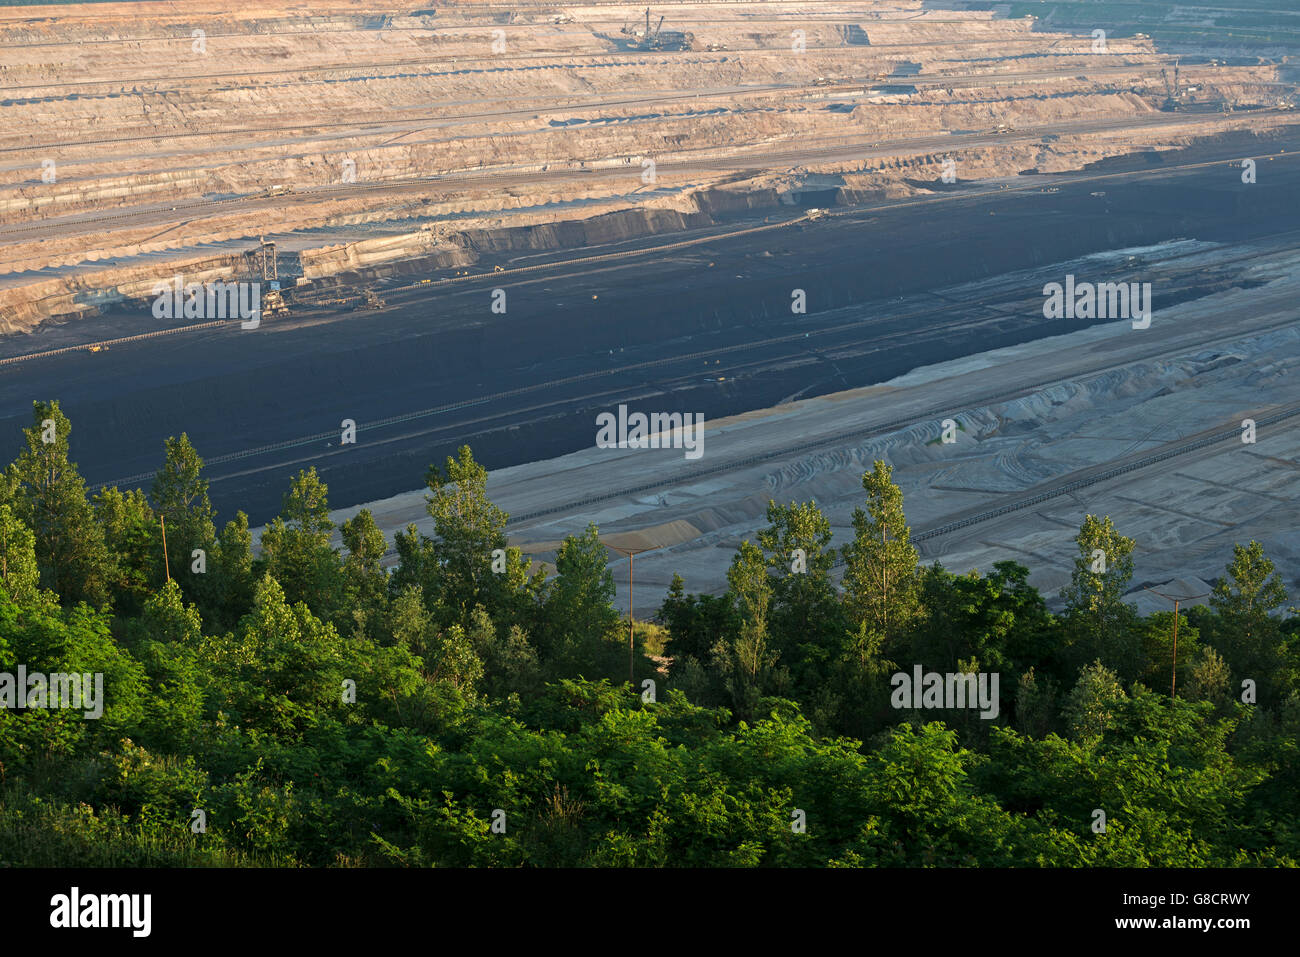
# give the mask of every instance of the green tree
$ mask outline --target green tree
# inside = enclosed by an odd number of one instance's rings
[[[1075,738],[1085,742],[1098,739],[1113,726],[1117,709],[1127,697],[1115,673],[1099,661],[1081,670],[1078,681],[1068,696],[1063,709],[1063,717]]]
[[[216,542],[205,574],[209,581],[200,590],[199,603],[206,620],[219,630],[233,627],[252,605],[254,586],[252,539],[247,516],[242,510],[223,529]]]
[[[161,547],[160,529],[147,500],[140,490],[123,493],[115,488],[106,488],[97,493],[92,500],[96,519],[100,527],[111,562],[109,567],[110,587],[115,598],[115,608],[121,613],[138,614],[144,600],[162,579],[159,558]]]
[[[984,577],[976,571],[955,577],[936,562],[921,573],[921,603],[924,610],[915,633],[910,659],[940,671],[951,671],[960,660],[978,659],[982,670],[1023,674],[1027,668],[1050,666],[1053,658],[1052,621],[1039,592],[1027,584],[1028,569],[1012,561],[1001,561]]]
[[[843,548],[845,567],[843,583],[851,624],[856,629],[865,624],[869,633],[880,635],[883,649],[888,653],[920,613],[917,570],[918,554],[910,542],[910,531],[905,521],[902,490],[892,481],[892,467],[878,460],[871,471],[864,474],[862,484],[867,494],[867,509],[854,509],[852,520],[855,538]]]
[[[1208,701],[1221,711],[1225,710],[1230,700],[1231,680],[1230,671],[1225,661],[1212,647],[1202,646],[1192,663],[1186,686],[1186,697],[1192,701]]]
[[[556,576],[549,582],[542,609],[543,628],[538,644],[544,660],[550,665],[555,676],[572,677],[582,672],[588,677],[614,676],[619,672],[606,670],[612,663],[610,645],[619,626],[619,614],[612,604],[616,592],[613,574],[608,566],[609,552],[600,540],[597,527],[590,523],[581,536],[567,535],[556,552]]]
[[[1265,689],[1272,690],[1275,684],[1273,677],[1281,668],[1283,642],[1279,619],[1272,614],[1287,601],[1286,589],[1260,544],[1252,540],[1248,546],[1234,545],[1232,561],[1226,567],[1226,575],[1216,581],[1210,600],[1211,607],[1218,616],[1220,625],[1212,639],[1239,678],[1253,678]]]
[[[969,774],[978,763],[975,754],[959,747],[956,734],[937,721],[917,727],[903,726],[893,729],[880,749],[869,756],[863,782],[867,805],[864,825],[850,861],[859,864],[922,866],[970,866],[980,863],[1004,867],[1024,857],[1022,825],[976,788]]]
[[[1061,596],[1066,602],[1066,619],[1071,638],[1078,652],[1076,659],[1100,658],[1127,680],[1134,680],[1140,675],[1143,662],[1139,637],[1135,630],[1136,611],[1123,600],[1132,578],[1134,541],[1118,533],[1109,517],[1101,519],[1088,514],[1075,539],[1080,553],[1074,560],[1070,584],[1061,590]]]
[[[1200,651],[1199,631],[1180,610],[1178,618],[1176,655],[1174,644],[1174,614],[1171,610],[1154,613],[1134,623],[1132,627],[1138,638],[1143,665],[1138,677],[1151,689],[1168,693],[1172,687],[1176,690],[1183,687],[1190,676],[1193,661]],[[1176,667],[1176,681],[1172,681]]]
[[[1286,860],[1267,846],[1271,838],[1250,825],[1249,806],[1268,775],[1264,768],[1240,765],[1227,746],[1236,721],[1213,719],[1209,707],[1136,687],[1130,697],[1118,690],[1113,672],[1095,666],[1087,680],[1089,705],[1074,715],[1078,740],[1063,739],[1052,733],[1034,741],[1006,728],[993,729],[988,759],[977,767],[977,784],[1011,812],[1033,816],[1049,839],[1036,856],[1038,864],[1076,866],[1185,867],[1274,865]],[[1106,833],[1092,833],[1096,808],[1106,813]]]
[[[443,681],[450,684],[463,694],[472,695],[483,674],[484,667],[474,648],[474,644],[459,624],[454,624],[435,634],[426,658],[427,673],[431,681]]]
[[[290,606],[280,585],[267,574],[256,586],[253,605],[233,636],[205,637],[199,650],[213,677],[208,687],[217,707],[240,725],[279,737],[286,742],[301,742],[304,734],[341,712],[346,705],[343,695],[344,680],[357,682],[357,697],[363,700],[362,683],[365,669],[340,638],[333,626],[318,619],[302,601]]]
[[[329,542],[335,526],[329,517],[328,490],[313,469],[298,472],[285,496],[280,515],[264,529],[261,541],[265,571],[279,583],[289,602],[304,601],[316,616],[328,619],[339,604],[340,564]]]
[[[153,690],[146,700],[146,723],[148,730],[144,739],[149,746],[184,753],[192,750],[196,737],[201,731],[206,683],[205,664],[199,653],[203,643],[202,620],[196,605],[185,605],[180,587],[173,579],[145,601],[140,621],[143,637],[133,648],[148,675]]]
[[[686,594],[684,581],[679,574],[674,574],[669,590],[659,611],[659,617],[668,629],[670,636],[666,652],[674,658],[674,669],[685,666],[688,660],[701,664],[708,661],[719,635],[732,633],[738,626],[733,605],[728,596],[713,596],[705,594]]]
[[[842,652],[843,636],[847,628],[843,608],[830,577],[837,553],[829,547],[832,536],[830,524],[813,501],[782,506],[770,501],[767,510],[768,527],[759,532],[758,540],[766,555],[767,566],[774,572],[769,622],[772,644],[788,668],[801,700],[813,702],[811,714],[818,723],[839,706],[829,693],[829,683],[834,664]]]
[[[433,619],[426,606],[420,585],[408,585],[398,592],[391,603],[388,630],[394,643],[418,657],[424,657],[430,648],[435,629]]]
[[[39,572],[36,561],[34,536],[30,530],[14,513],[9,505],[0,505],[0,584],[17,606],[24,606],[37,600],[39,588]]]
[[[487,499],[487,469],[475,461],[469,446],[462,447],[457,458],[447,457],[445,472],[431,465],[425,478],[428,487],[427,510],[434,523],[434,538],[418,536],[414,524],[395,541],[401,562],[393,585],[420,584],[440,623],[467,626],[474,606],[483,605],[495,621],[520,621],[529,614],[541,578],[528,579],[528,566],[517,548],[508,547],[505,531],[508,515]]]
[[[1043,738],[1051,729],[1055,712],[1055,691],[1049,678],[1038,676],[1031,667],[1027,672],[1023,673],[1018,682],[1015,701],[1015,724],[1018,730],[1028,737]]]
[[[19,607],[0,589],[0,673],[12,674],[19,663],[26,667],[29,674],[70,673],[94,676],[90,685],[101,689],[91,695],[96,701],[81,699],[86,708],[35,708],[20,711],[0,707],[0,765],[13,769],[37,759],[46,760],[94,752],[99,748],[115,746],[120,738],[139,734],[142,726],[148,689],[142,666],[111,634],[111,614],[82,604],[67,609],[50,602]],[[88,721],[84,712],[97,706],[102,714]]]
[[[541,689],[541,669],[538,655],[522,628],[514,624],[502,635],[481,606],[475,609],[467,634],[475,653],[484,666],[483,692],[491,698],[499,700],[517,696],[522,699],[534,697]]]
[[[150,500],[156,513],[165,519],[168,561],[172,576],[181,586],[184,593],[192,597],[200,594],[208,579],[190,573],[193,551],[198,548],[210,553],[216,539],[215,516],[208,494],[209,483],[202,476],[203,462],[183,432],[180,437],[169,437],[165,443],[165,461],[155,476],[150,494]]]
[[[75,465],[68,460],[71,425],[56,401],[48,402],[33,402],[33,426],[24,430],[26,445],[9,469],[8,484],[12,489],[15,513],[34,534],[36,556],[43,586],[52,588],[66,604],[83,600],[100,607],[108,602],[111,563],[101,532],[86,496],[85,484]]]
[[[343,523],[340,530],[343,544],[347,552],[342,568],[345,597],[343,608],[350,611],[354,634],[364,635],[373,640],[379,640],[388,608],[388,576],[380,563],[387,550],[387,540],[368,509],[362,509],[354,518]]]
[[[773,648],[768,632],[768,615],[773,589],[763,552],[756,544],[743,541],[728,570],[729,595],[739,624],[735,635],[721,637],[714,649],[714,664],[726,685],[735,714],[743,720],[750,720],[757,714],[762,698],[780,678],[776,670],[779,653]]]
[[[157,641],[197,648],[202,641],[203,629],[201,614],[194,604],[185,604],[183,594],[176,581],[167,583],[145,601],[140,621],[149,637]]]

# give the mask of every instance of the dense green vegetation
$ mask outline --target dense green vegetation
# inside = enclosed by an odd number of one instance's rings
[[[628,684],[627,633],[611,603],[615,587],[595,527],[564,541],[553,569],[533,570],[505,538],[506,516],[486,498],[486,473],[467,449],[428,476],[432,538],[411,527],[393,543],[400,560],[391,576],[380,563],[389,545],[365,510],[340,528],[344,549],[334,550],[325,487],[311,470],[294,478],[255,558],[245,515],[217,526],[197,454],[184,436],[170,441],[150,492],[107,489],[90,498],[67,450],[71,425],[55,403],[36,403],[24,450],[0,477],[0,671],[102,672],[106,704],[98,721],[65,709],[0,709],[0,865],[643,865],[1293,866],[1300,857],[1300,630],[1275,569],[1256,543],[1236,548],[1208,606],[1179,618],[1175,698],[1172,612],[1141,618],[1121,598],[1131,586],[1134,544],[1104,519],[1089,516],[1078,534],[1079,560],[1055,614],[1013,561],[978,576],[919,566],[888,466],[866,473],[854,539],[836,554],[827,521],[813,503],[770,504],[767,529],[734,553],[725,596],[692,595],[675,579],[655,626],[638,628],[634,684]],[[1000,713],[991,721],[968,709],[894,709],[890,675],[920,665],[929,671],[1000,674]]]

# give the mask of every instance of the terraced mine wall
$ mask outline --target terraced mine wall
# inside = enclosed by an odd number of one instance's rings
[[[386,276],[430,276],[473,265],[483,252],[577,249],[708,226],[746,213],[785,210],[792,205],[835,204],[840,191],[836,188],[788,191],[764,189],[702,189],[685,197],[678,208],[639,207],[586,218],[488,230],[476,228],[456,232],[456,221],[428,223],[419,229],[336,245],[279,254],[281,275],[330,285],[361,285]],[[0,335],[30,332],[49,319],[88,319],[130,300],[148,297],[155,281],[183,273],[188,283],[250,277],[243,252],[172,260],[160,255],[114,268],[84,270],[74,276],[0,287]]]
[[[288,478],[307,462],[321,471],[336,506],[381,498],[420,486],[426,468],[466,442],[492,468],[560,455],[593,444],[594,414],[624,401],[657,410],[703,412],[708,419],[886,380],[922,365],[1086,327],[1097,320],[1043,320],[1041,278],[1005,274],[1093,253],[1187,237],[1208,240],[1288,231],[1300,196],[1300,171],[1275,163],[1257,185],[1233,187],[1223,181],[1234,172],[1222,164],[1144,185],[1064,186],[1046,206],[1034,193],[1004,193],[954,203],[887,210],[854,221],[837,218],[714,242],[675,254],[633,260],[618,268],[540,275],[509,286],[509,314],[491,317],[486,304],[492,281],[391,299],[386,312],[295,317],[283,328],[268,322],[256,333],[159,339],[68,361],[59,392],[74,425],[74,455],[92,485],[156,470],[164,437],[185,431],[209,460],[336,426],[344,416],[365,423],[587,372],[628,369],[594,383],[491,401],[417,421],[408,429],[368,433],[344,452],[319,441],[269,458],[244,459],[212,466],[213,499],[226,516],[242,506],[256,525],[277,513]],[[683,355],[881,316],[888,317],[848,342],[812,339],[804,352],[818,362],[793,365],[790,346],[754,349],[742,369],[711,372],[704,360],[677,361]],[[33,396],[50,393],[49,370],[38,361],[6,367],[0,386],[3,408],[17,411],[0,421],[0,434],[18,435]],[[945,299],[944,285],[994,278],[1024,303],[977,331],[962,328],[962,317],[988,314],[978,302]],[[477,238],[481,269],[527,248],[526,231],[483,232]],[[1214,270],[1200,270],[1196,281],[1156,290],[1154,306],[1215,291]],[[140,311],[110,310],[97,321],[124,334],[142,329]],[[808,315],[794,318],[788,311],[792,287],[808,291]],[[894,299],[927,292],[921,314],[910,315]],[[551,243],[558,233],[533,231],[533,242]],[[637,364],[671,358],[662,369]]]
[[[247,279],[247,257],[241,252],[159,262],[146,261],[104,270],[87,270],[71,277],[63,277],[0,289],[0,335],[29,332],[51,318],[90,318],[132,302],[142,302],[151,297],[156,282],[181,274],[187,282],[208,282]]]

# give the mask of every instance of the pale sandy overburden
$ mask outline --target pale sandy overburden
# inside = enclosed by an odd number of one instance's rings
[[[791,3],[662,5],[665,26],[695,34],[693,50],[630,51],[621,30],[632,8],[565,6],[520,5],[506,20],[457,3],[420,15],[338,0],[303,7],[272,3],[234,9],[210,3],[62,5],[0,9],[0,85],[6,98],[0,137],[0,332],[28,331],[49,315],[88,315],[183,267],[199,276],[236,272],[240,251],[273,232],[290,278],[320,281],[347,269],[383,272],[395,262],[423,256],[439,270],[473,265],[475,254],[458,238],[465,230],[566,223],[622,210],[655,209],[698,215],[708,193],[726,180],[730,190],[790,198],[815,187],[838,190],[841,199],[915,194],[953,159],[964,181],[1027,170],[1060,171],[1140,148],[1169,148],[1227,129],[1268,130],[1278,117],[1209,113],[1168,128],[1130,125],[1158,116],[1170,57],[1145,40],[1113,37],[1099,54],[1091,37],[1049,32],[1031,19],[1007,20],[986,12],[926,10],[918,0],[852,0],[827,11]],[[1269,105],[1284,95],[1275,66],[1188,66],[1182,78],[1200,100]],[[787,153],[836,144],[862,146],[855,159],[832,161]],[[961,136],[1011,126],[996,143],[963,144]],[[1038,137],[1035,128],[1080,123],[1088,128]],[[640,179],[647,158],[660,164],[653,184]],[[443,177],[392,190],[395,178]],[[707,170],[679,165],[702,157],[717,165]],[[474,181],[482,175],[510,176],[509,183]]]

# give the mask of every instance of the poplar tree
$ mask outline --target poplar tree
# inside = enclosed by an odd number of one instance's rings
[[[1132,578],[1134,540],[1118,533],[1109,517],[1101,518],[1088,514],[1075,539],[1079,551],[1074,560],[1070,583],[1060,593],[1066,604],[1066,619],[1075,647],[1083,652],[1081,659],[1099,658],[1119,673],[1124,680],[1131,681],[1139,676],[1142,663],[1141,640],[1136,631],[1136,611],[1123,600]]]
[[[43,586],[52,588],[66,605],[83,600],[100,607],[109,601],[108,583],[110,560],[101,531],[86,496],[85,483],[74,464],[68,460],[71,424],[56,401],[46,402],[33,402],[33,427],[24,430],[26,445],[8,471],[6,484],[12,489],[14,512],[33,533],[37,562]]]
[[[226,525],[218,537],[205,575],[207,582],[202,591],[199,604],[204,614],[204,620],[222,628],[233,627],[252,604],[254,589],[252,538],[246,513],[241,510]]]
[[[566,536],[556,554],[556,576],[549,584],[542,610],[544,629],[540,643],[544,652],[554,658],[555,666],[573,669],[564,673],[582,672],[591,675],[597,662],[605,662],[613,649],[606,647],[607,639],[619,626],[619,614],[612,604],[616,593],[613,574],[608,566],[609,552],[599,538],[597,526],[589,524],[581,536]]]
[[[1284,584],[1274,572],[1274,563],[1265,555],[1262,544],[1252,540],[1248,546],[1234,545],[1232,561],[1226,566],[1226,574],[1217,580],[1209,600],[1220,619],[1216,644],[1239,678],[1253,678],[1261,684],[1268,684],[1279,666],[1282,637],[1280,622],[1271,614],[1288,600]]]
[[[185,432],[179,437],[169,437],[165,442],[165,462],[155,475],[149,497],[155,511],[166,522],[167,562],[172,578],[180,584],[186,596],[201,594],[204,579],[189,573],[193,553],[196,548],[210,552],[216,539],[215,515],[208,494],[209,482],[202,477],[203,462],[190,442]]]
[[[413,533],[397,543],[404,565],[410,562],[419,576],[413,583],[401,579],[397,584],[420,583],[431,608],[443,608],[437,615],[443,623],[457,622],[468,628],[474,606],[482,604],[496,622],[521,619],[522,611],[515,599],[530,588],[526,565],[518,549],[508,547],[505,531],[508,515],[486,497],[487,469],[474,460],[470,447],[462,446],[456,458],[447,457],[445,471],[431,465],[425,478],[430,494],[426,496],[428,514],[434,521],[434,537],[415,540]],[[531,584],[535,588],[539,580],[535,578]]]
[[[773,590],[762,550],[750,541],[743,541],[728,570],[729,595],[739,626],[734,635],[720,639],[714,650],[714,664],[723,679],[738,717],[751,720],[756,714],[762,697],[772,684],[779,653],[773,649],[768,630],[768,616]]]
[[[388,605],[388,577],[380,563],[387,549],[387,540],[368,509],[362,509],[354,518],[341,524],[340,530],[343,544],[348,554],[341,565],[346,599],[344,605],[351,617],[355,634],[365,636],[377,641],[381,636],[381,629]]]
[[[316,616],[327,619],[342,597],[338,593],[340,570],[337,558],[329,543],[335,526],[329,517],[328,488],[319,478],[314,468],[297,473],[284,497],[281,514],[265,528],[262,539],[263,558],[266,570],[282,588],[287,602],[304,601]]]
[[[872,470],[864,474],[862,484],[867,494],[866,509],[856,508],[853,515],[854,540],[843,547],[845,600],[854,632],[877,636],[882,650],[887,653],[893,650],[905,630],[919,615],[918,553],[910,541],[910,531],[905,521],[902,490],[892,481],[892,467],[877,459]]]
[[[766,553],[767,566],[774,571],[772,613],[774,635],[784,648],[841,631],[838,603],[830,575],[837,554],[829,547],[832,536],[830,523],[814,502],[792,503],[785,507],[770,500],[767,509],[768,527],[758,532],[758,541]]]

